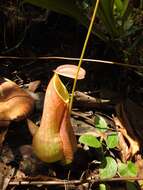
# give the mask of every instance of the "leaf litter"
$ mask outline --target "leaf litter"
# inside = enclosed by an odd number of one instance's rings
[[[137,178],[143,178],[142,169],[143,165],[142,154],[142,121],[143,109],[141,105],[128,98],[120,99],[120,103],[117,99],[114,100],[115,91],[111,90],[110,95],[114,96],[104,97],[105,90],[99,88],[97,92],[88,91],[91,82],[97,83],[98,81],[89,81],[86,92],[79,88],[79,91],[75,92],[73,112],[71,116],[72,123],[77,139],[79,140],[81,136],[91,135],[90,143],[85,137],[87,143],[78,141],[78,148],[75,158],[71,166],[62,166],[58,163],[48,165],[40,161],[33,152],[31,145],[31,137],[26,125],[25,121],[13,122],[11,124],[7,131],[0,130],[0,137],[3,144],[1,147],[1,158],[2,162],[0,166],[1,168],[1,189],[5,189],[9,185],[9,189],[16,188],[24,188],[25,185],[30,185],[26,188],[33,189],[44,189],[48,187],[52,189],[51,185],[54,185],[54,189],[75,189],[94,189],[94,185],[102,182],[101,178],[105,178],[104,183],[111,181],[124,181],[137,179],[140,185],[142,185],[142,181]],[[34,112],[31,114],[31,118],[40,125],[41,117],[41,112],[43,108],[43,102],[46,84],[44,80],[39,84],[39,80],[33,85],[34,74],[36,79],[43,74],[43,66],[40,65],[36,71],[36,65],[27,62],[28,67],[26,75],[27,79],[26,83],[17,75],[21,74],[16,72],[18,82],[22,88],[28,87],[30,88],[25,90],[35,98],[36,103]],[[73,78],[73,74],[68,69],[68,74],[64,74],[67,68],[64,66],[65,69],[61,68],[55,72]],[[96,138],[102,147],[93,148],[90,144],[94,143]],[[103,122],[105,130],[97,130],[97,128],[102,128]],[[139,172],[136,172],[135,165],[137,166]],[[84,73],[79,77],[84,79]],[[125,189],[120,186],[115,189]],[[109,138],[115,136],[113,134],[117,134],[116,138]],[[53,68],[51,66],[50,71],[52,72]],[[29,66],[33,68],[29,71]],[[121,177],[122,172],[125,177]],[[48,71],[48,75],[49,79],[50,73]],[[119,169],[120,164],[123,166]],[[46,76],[48,68],[46,68]],[[98,122],[96,120],[98,115]],[[127,173],[124,174],[125,169]],[[25,63],[22,69],[25,67]],[[111,168],[113,170],[109,172]],[[129,176],[135,176],[135,178]]]
[[[95,182],[99,182],[103,180],[125,180],[131,178],[142,178],[142,158],[140,150],[141,148],[140,144],[141,140],[138,140],[136,122],[136,116],[131,114],[136,109],[140,116],[142,109],[135,104],[129,99],[124,102],[114,104],[109,101],[102,100],[97,96],[93,97],[84,92],[78,92],[79,96],[75,93],[75,99],[74,106],[71,115],[71,119],[75,134],[78,140],[78,149],[71,167],[63,166],[57,163],[50,165],[44,163],[36,157],[32,149],[31,142],[31,137],[28,131],[22,130],[20,138],[23,142],[17,142],[13,135],[20,132],[16,126],[17,125],[24,125],[24,128],[28,127],[21,121],[17,123],[14,122],[15,127],[8,128],[8,134],[4,134],[1,129],[1,133],[4,143],[1,148],[1,153],[2,167],[8,166],[9,170],[8,174],[4,174],[1,179],[2,183],[1,187],[4,189],[9,185],[32,185],[40,184],[44,187],[46,185],[60,185],[64,186],[66,184],[71,188],[75,188],[76,185],[82,184],[83,186],[91,181]],[[43,102],[43,96],[37,96],[38,93],[46,93],[43,90],[39,81],[38,81],[28,83],[26,90],[38,97],[35,101]],[[35,107],[36,111],[31,114],[31,118],[38,122],[40,121],[40,113],[42,110],[42,105],[40,109]],[[84,96],[83,110],[81,101]],[[17,162],[18,169],[12,164]],[[142,184],[142,180],[138,180],[138,184]],[[61,74],[66,70],[60,70]],[[110,114],[106,113],[109,108]],[[84,108],[87,102],[87,109]],[[13,146],[9,143],[13,141]],[[136,158],[135,164],[132,162]],[[16,156],[20,157],[17,161]],[[63,170],[62,176],[61,174],[61,170]],[[90,100],[92,103],[88,104]],[[103,108],[105,104],[106,109]],[[67,181],[64,180],[68,177]],[[132,116],[130,121],[130,115]],[[136,126],[134,128],[130,126]],[[12,172],[16,170],[16,173]],[[121,176],[125,177],[122,179]],[[142,124],[137,127],[140,127]]]

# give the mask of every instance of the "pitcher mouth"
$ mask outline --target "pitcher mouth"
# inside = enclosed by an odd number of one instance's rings
[[[69,94],[66,88],[60,79],[58,75],[58,74],[55,73],[54,76],[54,81],[53,79],[54,85],[56,92],[61,99],[66,103],[70,102],[69,101]]]

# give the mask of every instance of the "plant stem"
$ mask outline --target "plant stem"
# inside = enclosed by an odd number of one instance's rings
[[[82,62],[85,52],[87,45],[92,29],[94,22],[98,7],[99,4],[99,0],[97,0],[95,6],[92,17],[88,30],[85,40],[83,48],[81,54],[78,66],[78,69],[74,80],[74,84],[73,85],[71,98],[70,103],[69,109],[71,113],[71,111],[73,102],[74,94],[74,93],[76,86],[78,75]]]

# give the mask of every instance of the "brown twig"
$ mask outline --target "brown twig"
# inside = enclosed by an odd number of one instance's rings
[[[94,178],[91,177],[85,180],[61,180],[45,181],[11,181],[10,180],[9,185],[78,185],[86,183],[93,183],[104,182],[119,181],[125,181],[132,180],[134,181],[139,180],[143,180],[143,177],[117,177],[109,179],[109,178],[106,179]]]
[[[79,58],[71,57],[73,58],[69,57],[55,56],[47,56],[35,57],[37,56],[33,57],[25,57],[9,56],[0,56],[0,59],[10,59],[25,60],[31,60],[35,59],[44,60],[48,60],[52,59],[55,60],[53,59],[64,60],[75,61],[79,61]],[[143,70],[143,66],[133,65],[121,63],[110,61],[105,60],[91,59],[83,59],[84,63],[85,61],[88,62],[93,62],[102,63],[121,66],[128,68],[133,68]]]
[[[106,99],[96,98],[92,96],[90,96],[84,93],[85,92],[76,91],[74,94],[74,103],[76,106],[77,107],[95,108],[102,109],[100,108],[107,109],[112,109],[113,107],[113,105],[112,105],[114,102],[110,100]]]

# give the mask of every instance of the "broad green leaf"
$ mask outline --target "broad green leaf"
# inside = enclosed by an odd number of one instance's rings
[[[118,166],[118,171],[121,176],[128,177],[133,177],[137,176],[137,168],[135,164],[133,162],[129,161],[128,160],[127,164],[123,163],[119,163]]]
[[[88,17],[85,13],[85,11],[78,6],[75,0],[69,0],[71,1],[65,0],[24,0],[21,2],[25,3],[29,3],[36,6],[47,9],[53,11],[57,12],[58,13],[67,15],[72,17],[79,21],[79,23],[80,23],[86,27],[90,26],[89,25],[89,21],[90,21]],[[96,30],[95,32],[93,29],[93,33],[101,39],[101,40],[106,41],[106,36],[99,31]]]
[[[114,8],[113,10],[114,4],[114,0],[100,0],[100,5],[98,10],[99,16],[104,24],[107,30],[112,37],[115,37],[116,36],[118,31],[117,31],[116,27],[116,23],[114,17]]]
[[[124,1],[120,0],[115,0],[115,4],[117,9],[121,16],[125,16],[124,15],[128,7],[129,1],[130,0],[122,0]]]
[[[79,141],[79,142],[91,147],[96,148],[100,148],[102,146],[99,140],[94,136],[89,134],[87,134],[80,136]]]
[[[121,12],[121,16],[124,16],[127,10],[129,4],[129,0],[124,0],[123,3],[123,8]]]
[[[105,158],[102,163],[101,166],[101,168],[99,170],[99,175],[101,179],[111,178],[115,176],[117,171],[117,164],[115,160],[111,157],[105,157]]]
[[[113,10],[114,0],[106,1],[108,0],[100,0],[101,5],[104,12],[104,14],[106,17],[108,21],[111,25],[114,23],[113,12]]]
[[[107,136],[106,143],[108,147],[109,148],[113,148],[117,147],[118,143],[119,138],[118,140],[118,134],[115,132]]]
[[[99,131],[103,132],[107,131],[109,127],[108,126],[107,122],[106,121],[103,117],[99,116],[96,115],[95,120],[95,129],[96,127]]]
[[[48,9],[59,13],[68,15],[73,17],[80,21],[82,24],[87,25],[89,24],[89,21],[87,17],[82,10],[83,9],[80,9],[77,5],[75,0],[69,0],[71,1],[63,0],[23,0],[23,3],[30,3],[36,6]]]
[[[115,4],[118,11],[121,12],[123,8],[123,4],[122,0],[115,0]]]

